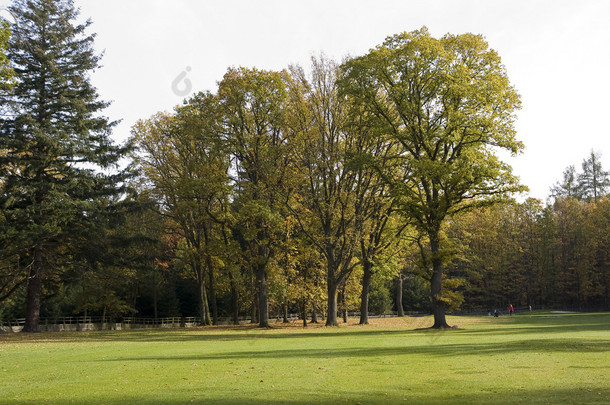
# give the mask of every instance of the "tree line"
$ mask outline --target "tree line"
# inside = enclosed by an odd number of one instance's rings
[[[338,325],[338,315],[359,309],[361,323],[367,323],[370,308],[377,312],[409,309],[433,312],[435,328],[447,328],[446,311],[518,304],[607,307],[608,286],[603,243],[594,236],[606,203],[607,181],[599,176],[591,183],[584,165],[574,196],[566,179],[555,187],[555,205],[510,202],[511,194],[526,190],[496,153],[501,148],[517,155],[524,146],[515,138],[514,119],[521,102],[498,56],[480,35],[467,34],[432,37],[426,28],[392,36],[366,54],[337,63],[322,56],[312,58],[311,67],[291,66],[281,71],[230,67],[214,91],[196,93],[171,112],[160,112],[135,124],[128,144],[115,146],[109,137],[113,124],[101,114],[105,106],[88,80],[88,73],[100,65],[92,47],[94,36],[86,33],[90,23],[73,25],[78,13],[71,1],[16,1],[11,9],[18,20],[6,51],[14,76],[5,80],[0,150],[0,229],[0,317],[26,315],[26,331],[36,331],[40,316],[91,314],[119,317],[131,314],[162,316],[198,315],[204,325],[219,323],[219,318],[229,316],[235,323],[246,313],[264,328],[275,314],[299,313],[304,325],[324,314],[328,326]],[[592,170],[603,174],[597,154]],[[132,164],[120,166],[121,157]]]

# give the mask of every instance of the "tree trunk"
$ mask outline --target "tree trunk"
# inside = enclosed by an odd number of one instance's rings
[[[283,323],[289,323],[288,316],[288,303],[287,298],[284,302],[283,307]]]
[[[402,274],[399,274],[399,275],[396,281],[396,298],[397,316],[400,317],[404,317],[403,296],[403,281]]]
[[[343,323],[347,323],[348,321],[348,316],[347,303],[346,296],[345,287],[344,285],[341,291],[341,299],[342,309]]]
[[[230,288],[231,292],[232,306],[232,321],[234,325],[239,325],[239,295],[238,291],[236,287],[234,278],[231,272],[229,272]]]
[[[327,303],[328,312],[325,326],[338,326],[337,313],[337,294],[338,286],[336,280],[332,277],[328,277],[328,283],[327,287],[328,293],[328,298]]]
[[[198,287],[198,299],[199,313],[201,325],[206,326],[211,324],[205,282],[205,277],[206,275],[202,267],[201,260],[193,259],[191,263],[192,268],[197,281]]]
[[[212,325],[218,325],[218,313],[215,286],[215,281],[213,271],[212,261],[210,256],[207,256],[206,261],[206,266],[208,271],[209,281],[210,302],[212,311]]]
[[[158,318],[158,290],[156,282],[155,282],[153,290],[153,307],[154,321],[156,325]]]
[[[29,276],[27,285],[26,308],[26,314],[25,323],[22,332],[39,332],[40,310],[42,291],[42,246],[37,245],[34,249],[33,254],[34,255],[32,264],[29,272]]]
[[[137,308],[138,297],[139,293],[139,281],[136,280],[134,283],[132,293],[132,300],[131,304],[132,308]]]
[[[362,289],[361,296],[360,315],[360,319],[359,324],[363,325],[369,323],[369,296],[372,273],[371,271],[372,267],[370,262],[364,260],[363,265],[363,270]]]
[[[314,300],[312,306],[312,310],[311,323],[317,324],[318,323],[317,310],[318,310]]]
[[[442,282],[443,272],[442,261],[439,256],[440,244],[439,231],[430,233],[430,242],[433,272],[431,279],[431,292],[434,320],[434,324],[431,328],[438,329],[450,328],[446,321],[445,312],[446,311],[445,304],[441,299],[442,295]]]
[[[101,320],[101,325],[100,329],[103,330],[107,329],[106,328],[106,319],[107,307],[108,306],[104,305]]]
[[[203,274],[201,274],[201,278],[198,283],[198,287],[199,291],[198,292],[200,319],[202,325],[206,326],[211,324],[209,309],[207,298],[207,294],[205,286],[205,283],[203,279]]]
[[[258,308],[259,304],[258,297],[258,290],[255,285],[254,292],[251,297],[252,302],[251,311],[251,319],[250,323],[255,324],[253,323],[258,323],[259,319],[259,312]]]
[[[441,293],[442,273],[434,271],[431,282],[431,289],[432,303],[434,319],[434,324],[432,328],[440,329],[449,327],[446,322],[445,313],[445,306],[443,302],[439,299]]]
[[[257,267],[257,283],[258,287],[259,319],[259,327],[264,328],[269,328],[269,315],[267,293],[267,277],[265,269],[266,266],[260,263]]]
[[[307,300],[303,299],[301,311],[301,315],[303,323],[303,328],[307,327],[307,314],[306,307],[307,309],[306,301]]]

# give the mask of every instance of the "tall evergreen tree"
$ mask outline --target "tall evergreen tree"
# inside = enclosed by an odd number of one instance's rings
[[[610,173],[603,170],[601,162],[601,153],[592,151],[587,159],[583,160],[582,166],[583,172],[578,175],[578,188],[583,199],[592,199],[597,202],[600,197],[607,194],[608,190],[610,190]]]
[[[8,41],[11,33],[9,23],[0,19],[0,114],[4,114],[5,110],[5,97],[10,94],[14,80],[14,72],[10,65],[10,62],[7,56]],[[0,301],[9,296],[26,280],[20,273],[18,268],[15,264],[15,260],[0,254]],[[0,223],[4,222],[4,216],[0,209]],[[3,184],[2,178],[0,178],[0,190],[2,190]],[[4,251],[4,246],[0,243],[0,251]]]
[[[126,148],[114,145],[109,135],[113,123],[99,113],[109,104],[100,100],[96,90],[90,83],[89,74],[99,66],[100,57],[93,50],[94,35],[85,33],[92,22],[77,23],[79,12],[70,0],[15,0],[10,9],[16,20],[14,36],[10,39],[8,55],[18,79],[11,97],[11,110],[0,123],[0,177],[4,180],[0,191],[0,202],[5,220],[0,223],[0,241],[7,249],[4,254],[19,255],[28,274],[25,331],[38,331],[43,283],[76,253],[87,249],[87,243],[108,217],[112,204],[118,200],[125,171],[114,170]]]

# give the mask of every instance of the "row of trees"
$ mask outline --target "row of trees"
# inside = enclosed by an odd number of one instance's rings
[[[610,309],[610,200],[605,196],[597,200],[580,201],[572,197],[561,197],[556,199],[553,204],[543,205],[538,200],[530,199],[520,204],[510,204],[482,210],[461,217],[451,227],[450,233],[455,241],[459,240],[459,249],[463,253],[462,258],[453,262],[451,272],[468,280],[464,292],[465,296],[464,309],[491,308],[497,305],[511,303],[522,306],[561,308],[573,310],[599,309]]]
[[[501,148],[517,154],[523,147],[515,138],[514,113],[520,104],[499,57],[480,36],[469,34],[433,38],[426,29],[392,36],[365,55],[337,64],[323,57],[313,59],[309,72],[297,65],[280,72],[230,67],[215,92],[197,93],[170,113],[159,113],[134,125],[130,142],[124,146],[113,145],[109,136],[113,125],[101,113],[105,106],[88,80],[88,73],[100,64],[92,48],[94,36],[86,33],[89,23],[74,25],[78,13],[71,1],[18,0],[10,10],[18,21],[8,45],[0,144],[0,315],[26,315],[26,331],[37,331],[40,314],[94,313],[117,316],[133,313],[170,316],[199,314],[202,324],[217,323],[220,316],[249,314],[263,326],[268,326],[271,312],[299,311],[304,322],[326,313],[326,325],[338,325],[338,310],[360,309],[362,323],[368,323],[369,299],[380,312],[388,308],[390,290],[395,290],[395,306],[433,311],[436,328],[448,327],[444,314],[461,306],[499,306],[507,301],[564,304],[564,295],[536,300],[537,283],[523,299],[520,281],[504,294],[497,282],[482,284],[510,270],[522,274],[542,274],[539,266],[525,272],[512,262],[507,248],[524,249],[518,237],[511,245],[497,239],[496,252],[486,251],[486,241],[495,237],[480,233],[498,227],[494,220],[521,221],[519,204],[490,208],[523,188],[496,154]],[[601,283],[577,278],[584,291],[576,305],[593,305],[601,301],[588,287]],[[567,256],[554,256],[544,271],[556,271]],[[133,165],[120,170],[120,158],[129,158]],[[593,202],[573,204],[603,204],[596,189]],[[580,274],[566,263],[566,274]],[[532,218],[537,227],[544,214]]]
[[[327,325],[337,325],[337,300],[357,267],[362,270],[361,323],[367,323],[369,289],[374,272],[392,262],[399,269],[402,251],[417,243],[421,274],[429,282],[436,327],[446,327],[445,310],[454,305],[454,283],[442,273],[453,257],[444,244],[443,226],[449,216],[494,202],[521,188],[508,167],[497,159],[494,147],[517,153],[522,145],[514,139],[513,119],[520,100],[508,80],[499,58],[480,37],[468,34],[435,39],[424,29],[387,38],[386,42],[363,57],[351,59],[339,66],[324,58],[313,58],[310,75],[297,65],[281,72],[229,68],[215,93],[201,93],[188,100],[172,114],[159,114],[136,125],[132,133],[140,152],[134,156],[145,174],[143,180],[180,245],[177,254],[198,282],[202,322],[209,322],[208,301],[215,319],[216,282],[225,273],[233,292],[234,308],[239,307],[236,280],[249,278],[257,295],[256,309],[261,327],[269,324],[268,298],[273,281],[297,290],[292,296],[285,290],[283,306],[296,301],[304,314],[322,305],[311,300],[308,281],[325,280]]]
[[[563,174],[563,179],[555,184],[551,189],[553,197],[569,197],[574,198],[580,201],[587,200],[597,201],[602,197],[608,194],[610,190],[610,172],[604,170],[601,161],[601,155],[599,152],[591,151],[590,156],[582,161],[582,172],[578,173],[573,165],[568,166]]]

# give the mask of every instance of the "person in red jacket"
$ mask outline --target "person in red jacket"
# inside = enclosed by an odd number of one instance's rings
[[[509,315],[511,315],[512,316],[514,309],[512,304],[510,304],[508,310],[509,308]]]

